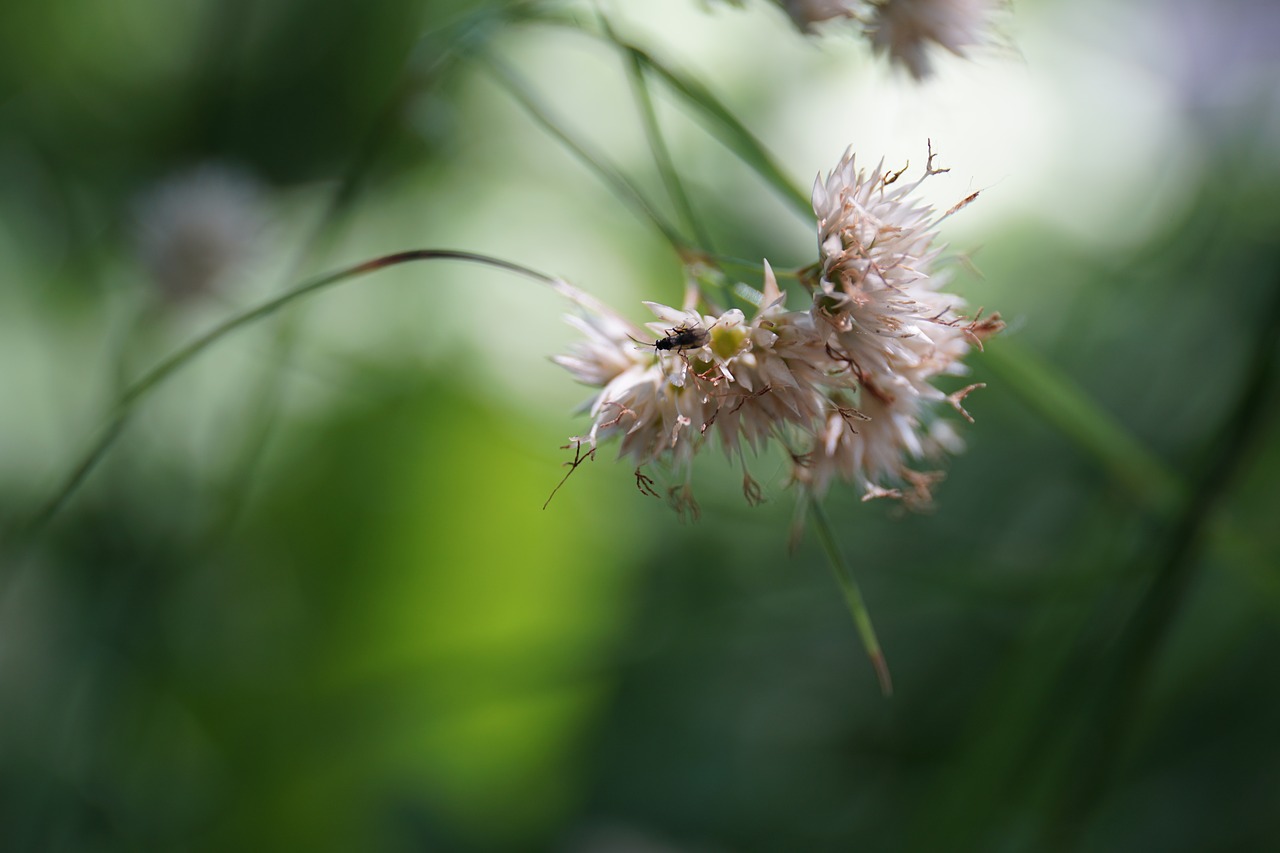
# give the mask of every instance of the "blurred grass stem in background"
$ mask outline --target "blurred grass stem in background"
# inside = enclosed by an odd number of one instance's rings
[[[354,209],[388,141],[398,127],[407,104],[435,90],[447,70],[459,61],[495,24],[493,8],[485,7],[467,12],[422,34],[417,46],[429,40],[442,46],[420,68],[414,57],[416,47],[407,51],[402,69],[344,167],[312,231],[296,251],[285,282],[286,287],[299,279],[309,266],[318,267],[326,261],[321,248],[336,244],[340,223]],[[230,466],[233,473],[223,516],[211,526],[209,535],[214,538],[231,526],[247,504],[242,498],[260,463],[276,427],[285,377],[279,366],[289,357],[298,342],[300,317],[295,313],[278,327],[269,363],[273,366],[258,379],[253,410],[259,413],[257,426],[245,438],[238,460]],[[505,14],[518,14],[520,4],[516,3]]]
[[[677,254],[682,256],[689,246],[688,242],[645,197],[630,179],[617,169],[606,163],[602,156],[589,150],[584,143],[570,135],[564,128],[564,123],[558,120],[551,111],[504,61],[491,54],[485,54],[481,58],[496,80],[536,122],[600,177],[614,192],[618,198],[655,226]]]
[[[1007,340],[999,340],[988,346],[984,363],[1045,421],[1055,426],[1075,444],[1099,461],[1105,470],[1147,509],[1159,517],[1170,517],[1187,490],[1185,484],[1154,455],[1143,446],[1067,377],[1029,351]]]
[[[298,300],[318,291],[373,272],[410,262],[448,260],[480,264],[508,271],[557,288],[561,286],[560,280],[514,262],[470,252],[441,249],[419,249],[388,254],[315,278],[224,321],[176,351],[125,388],[115,405],[107,425],[102,429],[99,438],[57,490],[30,519],[23,532],[32,536],[53,518],[88,476],[122,431],[134,407],[159,385],[210,346],[232,332],[270,315]]]
[[[673,162],[660,127],[646,76],[646,71],[640,57],[634,52],[629,52],[625,60],[633,95],[638,107],[648,144],[667,192],[685,224],[695,236],[701,249],[707,252],[714,252],[714,245],[710,236],[694,209]],[[601,16],[601,23],[610,38],[616,40],[616,36],[607,20]]]
[[[712,134],[775,191],[802,220],[809,221],[813,214],[810,198],[796,186],[779,165],[777,160],[744,124],[712,92],[693,77],[660,60],[651,52],[621,37],[611,28],[600,34],[576,21],[572,26],[611,43],[626,54],[631,60],[656,73],[681,100],[691,107]],[[556,23],[565,23],[559,20],[547,19]]]
[[[1164,536],[1154,558],[1152,579],[1118,642],[1101,690],[1097,691],[1083,735],[1088,742],[1080,751],[1073,779],[1054,819],[1047,824],[1046,849],[1073,850],[1078,842],[1076,835],[1112,781],[1112,774],[1123,759],[1127,736],[1146,694],[1157,659],[1191,587],[1196,568],[1200,566],[1202,542],[1226,493],[1267,417],[1271,393],[1277,385],[1280,354],[1280,280],[1275,281],[1271,302],[1260,313],[1264,325],[1257,331],[1247,370],[1233,407],[1217,431],[1215,444],[1209,449],[1195,488],[1183,498],[1182,508]]]

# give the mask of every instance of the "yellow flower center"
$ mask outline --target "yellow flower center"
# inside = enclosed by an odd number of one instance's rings
[[[738,354],[742,349],[747,337],[747,330],[740,325],[730,327],[716,327],[711,329],[711,338],[710,345],[713,352],[722,359],[728,359]]]

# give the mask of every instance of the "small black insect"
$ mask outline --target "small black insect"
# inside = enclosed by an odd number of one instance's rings
[[[641,344],[645,346],[651,346],[657,351],[665,351],[682,352],[687,350],[696,349],[706,345],[709,339],[709,334],[707,330],[696,324],[683,324],[677,327],[666,330],[668,335],[650,344]]]
[[[682,353],[688,350],[695,350],[700,347],[705,347],[712,337],[709,329],[705,329],[697,323],[682,323],[674,329],[667,329],[667,337],[659,338],[651,344],[626,336],[646,350],[652,346],[656,352],[674,352],[683,357]],[[716,323],[712,323],[712,328],[716,328],[717,319]]]
[[[657,350],[681,351],[699,348],[706,345],[709,339],[708,331],[700,326],[687,324],[667,330],[668,336],[655,342],[653,346]]]

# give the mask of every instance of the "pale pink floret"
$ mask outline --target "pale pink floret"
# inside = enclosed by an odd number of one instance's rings
[[[870,41],[875,52],[887,56],[891,63],[902,67],[919,81],[931,76],[934,70],[934,56],[940,49],[965,58],[977,47],[994,42],[992,23],[1000,0],[781,0],[781,4],[798,28],[807,33],[816,34],[827,22],[855,20]]]
[[[940,290],[949,276],[933,269],[943,249],[936,243],[938,217],[930,206],[913,201],[914,191],[933,173],[932,157],[921,179],[902,182],[902,172],[885,171],[882,163],[869,172],[858,169],[850,151],[830,174],[814,183],[813,202],[818,221],[821,273],[814,303],[814,315],[829,325],[831,354],[857,376],[860,387],[857,408],[868,420],[852,429],[838,429],[839,424],[829,416],[821,440],[799,477],[821,494],[834,477],[858,482],[871,491],[887,482],[908,483],[915,477],[908,463],[958,449],[954,431],[929,428],[936,404],[947,401],[949,396],[932,384],[936,377],[966,373],[961,359],[983,338],[1000,330],[998,316],[982,323],[962,317],[963,300]]]
[[[658,320],[641,330],[567,284],[564,292],[586,312],[570,320],[586,338],[558,361],[584,383],[600,389],[587,404],[592,420],[590,432],[573,440],[593,452],[600,443],[618,436],[621,454],[640,468],[651,463],[667,463],[684,481],[668,491],[673,503],[696,512],[689,485],[691,460],[712,433],[718,433],[724,450],[743,465],[747,498],[759,499],[759,488],[746,472],[745,451],[760,452],[776,438],[792,458],[792,479],[810,494],[821,497],[836,479],[855,483],[870,497],[891,495],[925,503],[938,476],[913,469],[916,462],[960,450],[959,437],[938,412],[952,406],[967,418],[960,401],[977,385],[947,393],[932,384],[937,378],[964,374],[963,356],[1002,327],[997,314],[984,321],[961,316],[962,300],[941,290],[947,279],[934,268],[943,248],[935,242],[940,216],[912,197],[921,182],[935,172],[931,159],[922,179],[900,182],[902,172],[859,170],[850,152],[833,171],[814,185],[813,202],[818,221],[819,263],[813,266],[808,309],[790,312],[768,261],[756,311],[750,319],[738,309],[702,313],[646,302]],[[691,329],[700,333],[676,348],[672,336]],[[651,481],[637,470],[637,483],[648,492]]]
[[[933,72],[933,53],[940,48],[962,57],[967,56],[972,49],[990,41],[991,21],[996,4],[993,0],[885,0],[875,4],[867,25],[868,35],[876,52],[887,55],[891,61],[905,67],[917,81],[929,77]]]

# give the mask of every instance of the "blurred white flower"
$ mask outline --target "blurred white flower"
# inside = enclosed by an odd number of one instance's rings
[[[830,20],[839,18],[846,19],[858,17],[858,10],[866,5],[862,0],[782,0],[782,6],[798,28],[806,32],[815,32],[817,24]]]
[[[990,41],[991,19],[996,0],[881,0],[873,4],[866,25],[868,35],[876,52],[887,55],[891,61],[903,65],[918,81],[930,76],[933,70],[931,54],[936,45],[964,58],[970,49]]]
[[[887,55],[891,62],[906,68],[917,81],[927,78],[933,72],[932,53],[938,47],[964,58],[972,48],[992,41],[992,20],[999,0],[777,0],[798,28],[808,34],[817,34],[824,23],[835,20],[853,20],[869,40],[875,53]]]
[[[933,170],[914,182],[897,185],[902,172],[859,171],[851,153],[814,190],[821,261],[808,271],[813,294],[807,311],[788,311],[772,270],[765,261],[763,291],[752,319],[737,309],[699,312],[646,302],[659,321],[640,329],[588,296],[566,285],[561,290],[585,311],[568,319],[587,339],[556,360],[582,382],[600,389],[585,405],[593,421],[589,433],[572,439],[576,465],[605,441],[618,437],[621,455],[636,464],[637,485],[653,495],[652,480],[640,470],[651,462],[668,465],[677,477],[667,495],[678,508],[697,514],[691,491],[691,461],[712,433],[718,433],[725,452],[743,466],[747,500],[760,500],[760,490],[747,471],[745,449],[758,452],[776,438],[793,460],[792,479],[808,492],[821,497],[835,479],[855,482],[870,497],[893,495],[924,504],[938,475],[912,470],[910,462],[960,449],[958,435],[931,409],[948,403],[967,417],[960,402],[976,385],[948,394],[931,384],[937,376],[964,374],[963,355],[1003,327],[997,314],[985,320],[961,316],[962,300],[940,290],[946,279],[932,269],[941,249],[935,245],[938,216],[910,195]],[[706,302],[695,290],[689,304]]]
[[[170,177],[144,193],[137,203],[137,236],[140,259],[165,298],[181,302],[216,291],[228,275],[253,256],[266,223],[261,186],[244,171],[221,164],[206,164]]]

